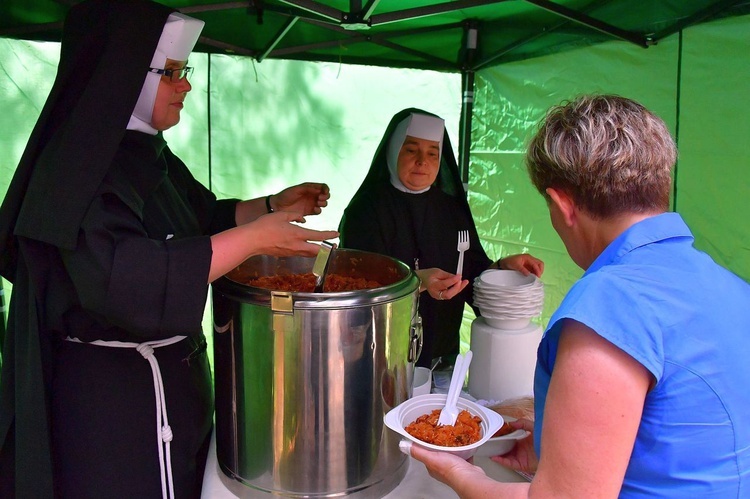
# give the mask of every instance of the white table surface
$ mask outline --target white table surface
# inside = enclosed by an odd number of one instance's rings
[[[399,485],[381,499],[453,499],[458,497],[454,491],[442,483],[430,477],[424,465],[420,462],[410,457],[408,463],[408,468],[404,478]],[[268,499],[271,494],[256,490],[228,477],[220,470],[216,455],[215,438],[212,437],[202,491],[202,499],[218,499],[251,498]],[[510,469],[505,468],[485,457],[475,457],[474,464],[483,468],[488,476],[502,482],[521,482],[526,480]]]

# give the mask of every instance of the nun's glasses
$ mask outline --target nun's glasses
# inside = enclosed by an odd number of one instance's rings
[[[182,68],[170,69],[149,68],[149,72],[157,74],[163,75],[169,78],[172,83],[177,83],[186,78],[193,71],[193,67],[186,66]]]

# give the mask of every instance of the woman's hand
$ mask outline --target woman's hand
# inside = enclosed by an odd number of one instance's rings
[[[533,422],[527,419],[520,419],[513,421],[509,421],[510,425],[517,429],[523,429],[531,432],[526,438],[519,440],[511,451],[503,455],[490,457],[492,460],[503,466],[528,473],[535,473],[538,465],[538,459],[534,450],[533,432],[534,426]]]
[[[446,484],[458,493],[459,497],[466,498],[473,497],[528,497],[528,483],[500,483],[488,477],[482,468],[474,465],[468,461],[447,452],[432,451],[413,444],[410,447],[410,455],[415,459],[423,463],[432,477]]]
[[[252,222],[269,213],[267,203],[274,212],[284,211],[297,213],[301,216],[320,214],[323,207],[327,206],[327,202],[330,197],[330,192],[327,184],[317,183],[305,183],[289,187],[276,194],[266,197],[262,197],[238,202],[235,209],[235,221],[238,226]]]
[[[272,195],[269,201],[274,211],[290,211],[300,213],[303,215],[315,215],[321,213],[323,207],[327,206],[327,202],[330,197],[330,189],[325,183],[314,183],[308,182],[289,187],[276,194]]]
[[[256,246],[252,254],[265,254],[275,256],[316,256],[321,246],[309,241],[321,241],[338,237],[339,233],[335,231],[321,231],[304,228],[291,222],[304,223],[305,219],[300,213],[289,211],[279,211],[259,217],[255,222],[245,227],[251,231],[248,235],[248,240],[253,239]]]
[[[319,241],[336,238],[340,234],[336,231],[320,231],[303,228],[291,222],[304,223],[305,219],[300,213],[281,211],[261,216],[253,221],[211,236],[212,256],[209,274],[209,283],[228,272],[251,256],[263,254],[275,256],[316,256],[321,246],[309,241]]]
[[[529,254],[516,254],[508,256],[497,261],[494,265],[497,268],[507,270],[515,270],[525,275],[532,273],[538,277],[541,277],[544,270],[544,263],[541,259],[536,258]]]
[[[430,476],[452,487],[458,482],[464,480],[471,480],[477,478],[487,478],[484,470],[457,456],[446,452],[434,451],[426,449],[418,445],[412,444],[410,448],[411,456],[417,460],[425,464]]]
[[[461,276],[449,273],[438,268],[430,268],[426,269],[415,270],[422,283],[419,291],[426,290],[433,299],[440,300],[449,300],[458,294],[468,285],[469,281],[461,279]]]

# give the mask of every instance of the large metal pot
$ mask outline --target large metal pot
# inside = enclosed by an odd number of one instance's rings
[[[313,258],[254,257],[213,285],[217,456],[220,467],[226,475],[253,489],[287,497],[382,496],[399,484],[407,469],[406,457],[398,449],[398,437],[383,426],[383,415],[410,396],[413,368],[421,346],[421,330],[418,311],[419,280],[411,269],[401,262],[379,254],[344,249],[333,251],[328,273],[378,280],[383,287],[358,291],[328,293],[276,292],[243,284],[246,276],[264,276],[312,272]]]

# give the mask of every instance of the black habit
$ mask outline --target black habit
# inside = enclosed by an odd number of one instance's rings
[[[149,363],[133,348],[112,348],[89,343],[97,340],[139,343],[182,335],[188,338],[153,351],[161,369],[170,424],[174,435],[171,445],[176,497],[199,497],[210,432],[213,407],[210,374],[201,327],[211,258],[210,235],[234,225],[235,200],[219,201],[193,177],[183,163],[171,153],[161,136],[125,130],[165,23],[172,9],[143,0],[89,0],[71,7],[65,22],[57,77],[0,209],[0,273],[13,283],[7,331],[2,346],[3,362],[0,377],[0,497],[161,497],[160,471],[157,453],[154,381]]]
[[[420,296],[419,311],[423,321],[423,349],[416,365],[429,366],[435,357],[455,357],[459,352],[459,333],[465,303],[472,304],[473,280],[492,263],[482,248],[460,178],[458,168],[448,134],[444,131],[440,170],[433,186],[425,192],[417,194],[402,192],[391,185],[386,158],[387,145],[396,126],[412,112],[430,114],[418,109],[406,109],[393,117],[377,150],[368,174],[346,209],[339,227],[341,246],[383,254],[399,260],[414,268],[416,263],[421,269],[437,267],[451,273],[455,272],[458,260],[457,243],[458,230],[468,230],[470,235],[470,249],[464,255],[463,279],[469,279],[469,285],[457,296],[450,300],[435,300],[425,292]]]

